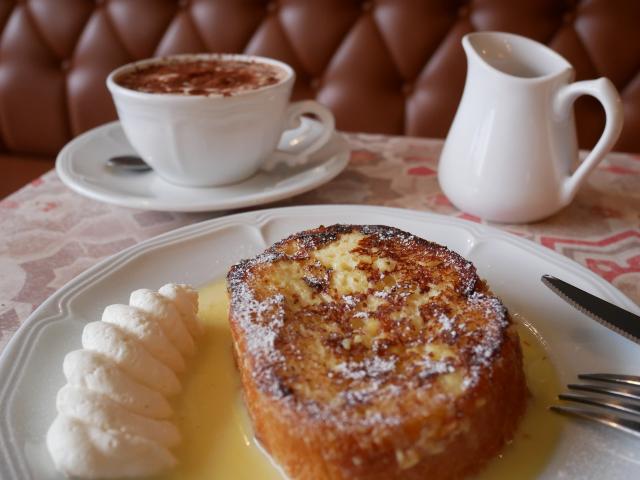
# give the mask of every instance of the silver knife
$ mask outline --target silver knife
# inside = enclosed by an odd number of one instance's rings
[[[544,274],[541,278],[542,282],[555,293],[574,307],[599,323],[633,341],[640,345],[640,317],[613,304],[599,298],[553,276]]]

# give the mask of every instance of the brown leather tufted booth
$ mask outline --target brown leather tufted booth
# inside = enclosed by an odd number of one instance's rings
[[[578,79],[608,76],[619,89],[625,106],[625,127],[616,149],[640,152],[640,0],[483,0],[465,1],[443,0],[285,0],[268,2],[253,0],[0,0],[0,197],[52,166],[52,158],[71,137],[116,117],[104,80],[110,69],[139,58],[183,52],[215,51],[244,52],[275,57],[290,63],[298,73],[295,97],[314,97],[334,110],[340,130],[444,137],[455,112],[464,82],[466,63],[460,43],[462,35],[473,30],[501,30],[522,34],[546,43],[565,56],[575,67]],[[577,105],[580,145],[591,147],[601,133],[603,115],[597,102],[582,98]]]

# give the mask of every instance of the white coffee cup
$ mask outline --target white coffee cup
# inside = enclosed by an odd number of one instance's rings
[[[312,153],[318,150],[328,141],[334,130],[334,117],[327,108],[314,101],[289,102],[295,76],[293,69],[283,62],[263,57],[229,54],[188,54],[138,61],[121,67],[111,72],[107,79],[107,86],[112,95],[122,127],[132,146],[160,177],[173,184],[191,187],[207,187],[231,184],[249,178],[261,168],[271,168],[278,162],[293,164],[304,163]],[[251,90],[242,90],[227,96],[220,94],[198,95],[141,92],[119,85],[116,80],[125,73],[147,65],[181,61],[206,60],[210,59],[254,62],[272,65],[283,73],[281,80],[274,84]],[[302,114],[314,114],[322,125],[322,131],[305,150],[296,154],[275,149],[284,131],[296,127]]]

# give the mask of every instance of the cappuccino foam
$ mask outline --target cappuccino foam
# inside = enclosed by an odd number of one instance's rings
[[[278,83],[286,77],[286,72],[281,68],[265,63],[240,60],[212,59],[208,60],[170,61],[162,63],[141,66],[120,75],[115,80],[120,86],[141,92],[190,95],[219,95],[228,96],[260,88]]]

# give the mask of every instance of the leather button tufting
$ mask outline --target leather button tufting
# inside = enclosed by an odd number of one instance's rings
[[[134,58],[191,51],[243,52],[283,59],[297,70],[298,80],[294,87],[294,99],[317,98],[333,109],[338,129],[445,138],[464,88],[466,61],[459,41],[467,31],[501,30],[529,36],[549,44],[574,65],[577,80],[607,76],[624,95],[625,125],[616,149],[640,152],[640,71],[638,64],[640,39],[640,0],[520,0],[514,3],[503,0],[347,0],[140,0],[136,1],[108,0],[19,0],[24,7],[0,9],[0,70],[0,117],[5,119],[0,134],[0,148],[12,152],[36,152],[53,155],[74,136],[117,117],[104,81],[108,71]],[[575,103],[580,147],[591,149],[603,130],[603,115],[597,103],[586,100]],[[577,21],[580,32],[571,31]]]
[[[573,11],[568,11],[564,13],[562,19],[565,24],[568,24],[573,22],[576,18],[576,13]]]

